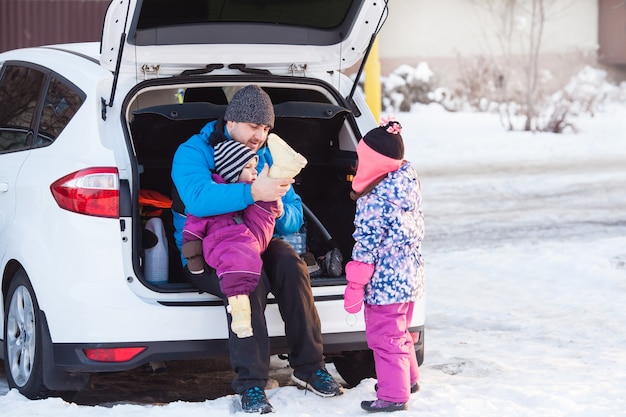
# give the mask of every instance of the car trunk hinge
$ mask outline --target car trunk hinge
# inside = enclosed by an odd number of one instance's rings
[[[121,35],[116,64],[110,97],[108,103],[107,102],[104,97],[101,97],[101,102],[102,108],[101,113],[102,119],[106,121],[107,107],[112,107],[119,77],[120,70],[125,41],[127,36],[125,30],[128,19],[130,8],[130,1],[128,1],[126,16],[124,26],[124,30]]]
[[[291,73],[291,75],[296,75],[296,74],[301,72],[302,76],[306,76],[306,71],[309,65],[305,64],[297,64],[293,63],[289,65],[289,70]]]
[[[388,2],[389,1],[385,0],[385,6],[381,15],[376,29],[372,35],[369,43],[356,75],[352,88],[349,94],[346,98],[346,100],[350,106],[350,110],[354,113],[355,117],[359,117],[361,113],[353,99],[354,94],[358,85],[360,78],[363,72],[377,35],[381,28],[388,14]]]
[[[143,72],[144,76],[144,80],[147,80],[149,74],[155,74],[157,79],[159,76],[160,65],[158,64],[143,64],[141,67],[141,71]]]

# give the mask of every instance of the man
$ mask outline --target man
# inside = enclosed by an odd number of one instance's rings
[[[264,145],[274,124],[274,109],[269,97],[259,86],[249,85],[238,91],[228,105],[223,118],[209,123],[178,148],[173,160],[172,177],[178,195],[187,212],[199,217],[209,216],[239,211],[258,201],[278,201],[279,215],[276,219],[276,233],[289,235],[299,230],[303,223],[302,201],[291,186],[293,178],[275,179],[268,176],[268,169],[273,161],[269,149]],[[343,389],[325,369],[320,320],[314,304],[307,265],[285,240],[273,238],[262,256],[264,272],[255,290],[250,295],[253,337],[239,338],[230,330],[231,315],[227,314],[229,323],[229,345],[231,365],[237,374],[232,384],[234,391],[240,395],[243,411],[265,413],[274,412],[264,391],[269,375],[269,341],[264,312],[269,292],[276,298],[285,326],[286,337],[290,348],[289,361],[293,371],[292,378],[298,385],[326,398],[343,394]],[[253,183],[237,183],[217,184],[211,177],[211,171],[215,169],[213,145],[225,140],[236,140],[257,153],[259,174]],[[201,290],[226,298],[220,290],[218,276],[208,267],[204,274],[196,275],[188,274],[189,280]],[[174,218],[177,244],[180,250],[185,217],[175,207]]]

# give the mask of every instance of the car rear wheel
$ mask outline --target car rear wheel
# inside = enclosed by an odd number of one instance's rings
[[[357,386],[363,379],[370,378],[376,378],[375,364],[372,350],[357,351],[347,352],[342,356],[335,358],[333,362],[337,371],[350,387]],[[416,358],[419,366],[421,366],[424,360],[424,353],[423,332],[422,334],[422,342],[420,347],[416,351]]]
[[[425,345],[424,338],[424,331],[422,331],[421,334],[421,343],[420,347],[416,350],[416,356],[418,364],[418,366],[422,366],[422,365],[424,361]]]
[[[340,375],[350,387],[357,386],[363,379],[370,378],[376,378],[376,374],[373,353],[371,350],[363,350],[357,351],[346,352],[343,356],[335,358],[333,361],[335,367]]]
[[[10,388],[16,388],[25,396],[32,399],[42,397],[42,393],[46,391],[43,382],[43,372],[42,361],[40,311],[31,285],[24,270],[18,270],[15,275],[9,287],[5,304],[4,362],[6,375]]]

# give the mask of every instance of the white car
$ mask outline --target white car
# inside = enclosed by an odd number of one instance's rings
[[[175,149],[210,120],[220,117],[233,90],[253,82],[266,90],[275,105],[276,121],[274,131],[310,161],[293,185],[306,206],[307,250],[317,258],[338,247],[346,263],[351,256],[354,202],[348,197],[356,164],[356,143],[376,122],[359,91],[343,71],[361,62],[387,15],[387,1],[343,0],[297,1],[267,0],[262,2],[171,0],[115,0],[108,7],[100,43],[66,44],[16,50],[0,54],[0,264],[2,292],[2,352],[8,384],[31,399],[84,388],[91,373],[128,370],[150,362],[227,356],[227,324],[223,302],[215,296],[199,292],[183,279],[179,255],[172,238],[171,213],[166,203],[172,192],[171,163]],[[316,304],[322,323],[325,355],[349,385],[375,375],[372,356],[366,345],[362,314],[350,315],[343,310],[344,277],[322,274],[311,279]],[[273,353],[289,354],[277,305],[269,302],[266,313]],[[423,359],[424,299],[417,302],[411,329],[420,364]],[[159,241],[145,244],[145,228],[153,231]]]

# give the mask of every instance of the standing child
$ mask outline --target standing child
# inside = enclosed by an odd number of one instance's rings
[[[199,218],[188,213],[183,233],[182,253],[192,274],[203,274],[205,262],[216,270],[221,290],[228,299],[228,308],[232,316],[231,329],[240,338],[252,337],[251,314],[249,295],[256,287],[260,277],[262,266],[261,256],[272,238],[276,219],[280,214],[280,200],[271,202],[257,202],[238,212]],[[215,172],[212,179],[217,183],[254,182],[257,176],[257,166],[258,156],[246,146],[234,140],[225,140],[214,146]]]
[[[423,262],[420,247],[424,234],[424,226],[419,179],[411,164],[404,160],[404,148],[400,123],[391,118],[366,134],[357,146],[358,166],[352,185],[351,197],[357,201],[353,236],[356,242],[352,252],[352,260],[346,266],[346,278],[348,282],[344,296],[344,307],[348,313],[357,313],[365,302],[364,313],[367,343],[374,353],[375,367],[378,380],[376,401],[362,401],[361,408],[370,412],[406,410],[410,394],[418,390],[419,371],[413,341],[408,329],[411,323],[415,301],[424,295],[424,279]]]

